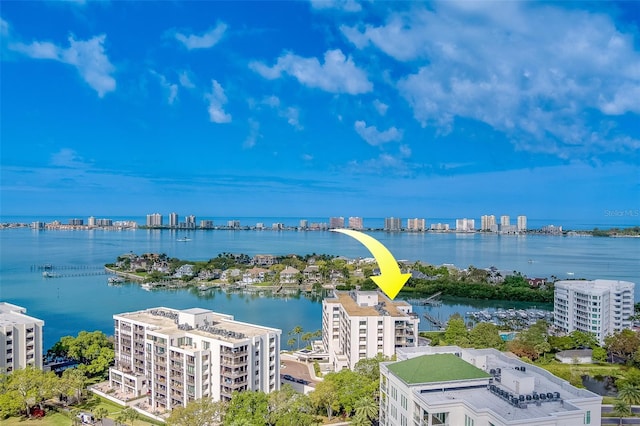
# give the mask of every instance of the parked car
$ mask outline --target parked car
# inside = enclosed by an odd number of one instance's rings
[[[291,381],[295,381],[295,378],[290,375],[286,374],[284,376],[283,374],[283,379]]]

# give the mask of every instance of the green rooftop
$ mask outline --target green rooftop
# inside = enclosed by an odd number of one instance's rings
[[[387,365],[388,369],[408,384],[430,383],[437,382],[487,378],[491,377],[489,374],[467,362],[453,354],[435,354],[433,355],[425,355],[407,360]]]

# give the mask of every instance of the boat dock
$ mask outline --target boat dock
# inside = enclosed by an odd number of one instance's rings
[[[439,298],[442,293],[443,292],[438,292],[426,298],[412,299],[407,299],[407,302],[413,305],[420,306],[438,306],[442,303],[440,299]]]

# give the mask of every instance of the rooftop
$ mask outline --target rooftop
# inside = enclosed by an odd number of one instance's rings
[[[437,354],[433,355],[426,355],[387,365],[388,369],[401,379],[408,384],[434,383],[437,382],[467,380],[487,378],[491,378],[491,375],[465,361],[453,354]]]
[[[374,306],[359,305],[354,298],[349,292],[336,291],[334,298],[324,299],[328,302],[333,303],[340,303],[345,311],[351,316],[382,316],[383,314]],[[398,309],[399,306],[404,306],[409,307],[410,305],[404,301],[393,301],[385,296],[378,292],[362,292],[365,293],[373,293],[377,298],[377,304],[387,312],[389,316],[396,317],[408,317],[408,315]]]
[[[8,303],[4,302],[0,302],[0,326],[9,326],[17,324],[25,324],[27,325],[37,323],[35,324],[45,325],[43,320],[26,315],[26,309],[22,307]]]

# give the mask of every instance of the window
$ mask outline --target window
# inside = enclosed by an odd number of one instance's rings
[[[401,414],[400,417],[400,425],[403,426],[407,426],[407,420],[405,416]]]
[[[584,420],[584,424],[591,424],[590,411],[588,411],[585,413]]]
[[[465,413],[465,426],[474,426],[474,420],[467,415]]]
[[[406,411],[407,407],[407,399],[404,394],[403,396],[401,393],[401,405]]]
[[[397,400],[397,389],[395,387],[391,386],[391,397],[395,400]]]

